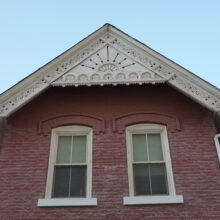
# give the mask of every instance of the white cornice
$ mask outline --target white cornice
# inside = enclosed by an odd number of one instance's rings
[[[166,82],[186,95],[210,110],[215,112],[220,111],[220,94],[219,90],[190,72],[141,43],[125,34],[113,26],[106,24],[101,28],[41,68],[7,91],[0,96],[0,116],[8,116],[34,98],[50,86],[59,86],[100,85],[110,84],[114,85],[121,84],[126,84],[159,83]]]

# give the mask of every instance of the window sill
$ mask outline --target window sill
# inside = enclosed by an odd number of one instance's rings
[[[97,206],[97,198],[50,198],[48,199],[38,199],[37,207],[47,207],[64,206]]]
[[[181,195],[169,196],[169,195],[167,196],[143,196],[125,197],[123,199],[123,204],[126,205],[136,205],[153,204],[179,204],[184,203],[183,196]]]

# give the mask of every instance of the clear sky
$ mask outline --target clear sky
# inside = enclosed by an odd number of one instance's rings
[[[219,88],[220,88],[220,68],[218,65],[220,62],[220,0],[120,0],[113,0],[109,1],[99,0],[10,0],[0,0],[0,94],[4,91],[51,60],[106,23],[110,23],[145,44]]]

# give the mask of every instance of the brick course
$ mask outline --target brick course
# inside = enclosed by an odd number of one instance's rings
[[[57,219],[62,220],[70,219],[79,220],[92,219],[121,220],[158,219],[220,219],[220,167],[213,139],[216,132],[211,112],[165,84],[161,85],[124,86],[84,87],[51,88],[39,96],[9,117],[0,154],[0,220],[14,220]],[[59,207],[37,208],[37,200],[44,197],[46,181],[50,143],[50,135],[38,134],[39,123],[45,119],[65,114],[90,115],[105,120],[105,133],[96,133],[93,137],[93,172],[92,193],[98,200],[98,207]],[[157,205],[123,206],[123,196],[128,196],[127,155],[125,141],[125,133],[114,131],[113,126],[113,119],[123,115],[137,112],[146,113],[152,113],[172,115],[178,118],[181,129],[177,131],[175,122],[168,125],[168,134],[174,178],[177,193],[184,196],[184,204],[176,205]]]

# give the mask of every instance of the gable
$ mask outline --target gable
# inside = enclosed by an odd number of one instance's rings
[[[52,85],[57,86],[65,86],[92,85],[100,85],[111,84],[115,85],[120,84],[129,84],[140,83],[138,84],[147,83],[159,83],[167,81],[167,78],[153,71],[134,59],[111,45],[112,44],[107,43],[102,48],[98,50],[86,59],[80,64],[70,70],[52,83]]]
[[[187,96],[210,110],[214,112],[220,111],[220,94],[218,89],[156,52],[132,38],[110,25],[106,24],[94,33],[50,62],[40,69],[4,93],[0,97],[0,116],[8,116],[51,86],[79,86],[104,85],[108,84],[113,85],[123,84],[127,85],[132,84],[144,84],[167,83]]]

